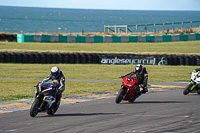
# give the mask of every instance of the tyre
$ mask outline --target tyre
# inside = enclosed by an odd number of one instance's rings
[[[46,54],[42,53],[40,55],[40,63],[45,64],[46,60],[45,62],[45,55]]]
[[[28,54],[24,53],[22,55],[22,63],[28,63]]]
[[[198,93],[200,96],[200,89],[198,89],[197,91],[197,95]]]
[[[91,58],[91,54],[85,54],[86,56],[86,62],[87,64],[91,64],[92,63]]]
[[[37,98],[36,97],[31,107],[30,112],[30,116],[33,117],[34,117],[38,114],[39,110],[38,109],[40,105],[40,100]]]
[[[52,58],[50,53],[44,53],[45,63],[47,64],[51,64],[52,62]]]
[[[186,65],[190,65],[190,61],[189,56],[186,56],[185,59]]]
[[[47,114],[50,116],[53,116],[54,114],[54,112],[52,108],[51,108],[47,110]]]
[[[117,104],[121,102],[125,94],[125,90],[124,89],[120,89],[116,98],[115,101]]]
[[[172,56],[172,65],[180,65],[178,64],[178,60],[177,56]]]
[[[55,114],[58,109],[60,105],[60,99],[55,106],[54,108],[54,112]]]
[[[75,54],[74,53],[70,53],[72,54],[69,54],[69,63],[71,64],[75,64],[76,60]]]
[[[51,107],[53,108],[50,108],[47,112],[48,115],[53,116],[56,112],[58,109],[60,104],[60,100]]]
[[[185,65],[185,57],[184,56],[180,56],[178,57],[179,61],[179,65]]]
[[[10,63],[11,61],[11,57],[10,53],[5,53],[5,63]]]
[[[70,62],[70,58],[69,54],[63,54],[63,63],[65,64],[69,64]]]
[[[130,103],[134,103],[134,101],[135,101],[137,97],[135,95],[128,100]]]
[[[190,90],[193,85],[192,83],[191,83],[187,85],[184,90],[183,93],[185,95],[189,94]]]
[[[173,65],[173,61],[172,56],[167,56],[168,65]]]

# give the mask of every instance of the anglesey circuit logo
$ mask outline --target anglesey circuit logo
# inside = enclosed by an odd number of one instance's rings
[[[167,59],[164,57],[163,56],[160,60],[155,58],[156,57],[150,56],[152,57],[142,57],[142,58],[140,57],[136,58],[138,57],[132,58],[121,58],[115,57],[111,58],[113,57],[109,58],[107,57],[101,58],[101,64],[113,64],[111,65],[120,64],[138,64],[153,65],[167,65]],[[158,60],[160,61],[157,61]]]

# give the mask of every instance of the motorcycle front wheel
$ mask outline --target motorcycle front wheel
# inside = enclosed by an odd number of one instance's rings
[[[30,109],[30,116],[33,117],[34,117],[38,114],[39,110],[38,110],[40,103],[40,99],[36,98],[35,99]]]
[[[188,84],[185,88],[183,92],[184,95],[188,95],[190,91],[190,90],[193,85],[191,82],[190,84]]]
[[[120,89],[116,98],[115,101],[117,104],[121,102],[123,98],[126,93],[126,90],[122,89]]]

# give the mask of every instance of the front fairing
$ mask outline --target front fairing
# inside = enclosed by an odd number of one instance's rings
[[[199,74],[200,72],[193,71],[191,75],[191,79],[190,83],[194,84],[195,86],[192,87],[191,90],[200,89],[200,79]]]
[[[138,81],[136,78],[132,77],[129,78],[129,81],[128,79],[129,75],[125,77],[122,79],[122,86],[126,86],[128,88],[132,87],[139,82]]]
[[[195,72],[193,71],[191,75],[191,81],[196,81],[194,82],[200,83],[200,77],[198,76],[197,76],[200,72]]]
[[[55,94],[56,90],[55,88],[56,88],[54,83],[49,83],[43,82],[45,83],[38,83],[36,87],[36,95],[39,94],[46,95],[44,96],[48,95],[52,95]]]
[[[191,75],[191,80],[195,80],[195,78],[197,74],[197,73],[193,71]]]
[[[41,82],[37,84],[35,94],[35,99],[36,97],[40,99],[41,103],[40,102],[39,112],[42,112],[47,110],[52,107],[53,103],[55,103],[56,99],[56,88],[54,83],[47,83],[45,82],[41,83]]]
[[[122,89],[126,89],[126,93],[127,92],[123,100],[127,100],[132,97],[135,93],[135,86],[138,82],[138,80],[136,78],[132,77],[129,78],[131,79],[126,79],[130,76],[129,75],[125,77],[122,79],[122,86],[121,84]]]

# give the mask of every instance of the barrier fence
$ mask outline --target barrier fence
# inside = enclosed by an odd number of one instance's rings
[[[56,64],[60,63],[67,64],[110,64],[114,65],[119,64],[136,64],[155,65],[200,65],[200,56],[187,56],[167,55],[146,55],[126,54],[114,54],[94,53],[16,53],[0,52],[0,63],[21,63],[42,64]]]
[[[200,40],[200,33],[193,33],[189,34],[181,34],[163,35],[151,35],[133,36],[116,36],[112,35],[100,36],[81,36],[77,35],[73,36],[69,35],[39,35],[21,34],[17,34],[17,41],[18,43],[29,42],[53,42],[72,43],[116,43],[135,42],[161,42],[180,41],[185,41],[196,40]]]
[[[17,34],[0,34],[0,41],[4,41],[13,42],[17,42]]]
[[[173,31],[175,28],[179,29],[184,30],[184,28],[188,29],[192,29],[194,27],[199,27],[200,21],[190,21],[188,22],[177,22],[167,23],[151,24],[132,25],[110,25],[112,26],[108,25],[109,26],[104,25],[104,32],[124,33],[143,32],[147,33],[145,32],[153,32],[155,33],[157,31],[161,31],[161,30],[163,31],[169,29],[167,30],[171,29]],[[160,28],[157,27],[159,26]],[[176,27],[175,26],[176,24]],[[151,30],[148,30],[149,29]],[[157,29],[159,30],[156,30]],[[138,31],[139,30],[141,31]]]

